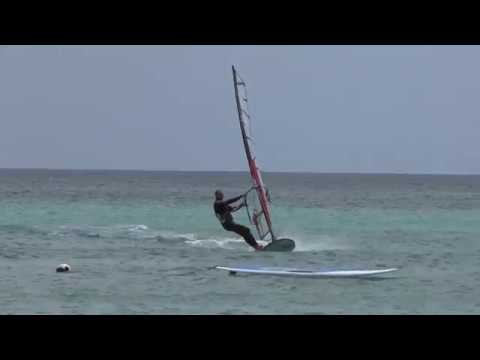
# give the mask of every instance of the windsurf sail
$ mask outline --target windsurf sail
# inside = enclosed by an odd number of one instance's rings
[[[248,108],[248,104],[247,89],[245,81],[238,74],[234,66],[232,67],[235,95],[239,120],[243,142],[250,172],[252,183],[252,190],[255,190],[256,196],[256,200],[253,205],[253,212],[249,216],[250,222],[254,224],[261,240],[263,240],[269,236],[272,241],[276,240],[273,230],[271,218],[271,213],[269,205],[269,194],[263,182],[253,149],[253,140],[250,127],[251,121],[251,117]],[[247,210],[248,213],[248,205]]]

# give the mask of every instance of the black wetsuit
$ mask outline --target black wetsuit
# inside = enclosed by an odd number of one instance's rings
[[[220,221],[222,225],[225,230],[234,232],[243,237],[248,244],[253,247],[256,248],[258,245],[256,241],[249,228],[234,222],[231,212],[233,209],[229,204],[233,203],[241,199],[242,195],[228,200],[216,200],[214,203],[214,210],[217,217]]]

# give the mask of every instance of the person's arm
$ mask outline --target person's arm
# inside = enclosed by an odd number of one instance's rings
[[[244,195],[243,194],[239,196],[231,199],[229,199],[225,201],[223,202],[228,205],[229,204],[233,203],[241,199]]]
[[[245,203],[242,202],[242,203],[235,207],[229,207],[230,211],[231,212],[235,212],[241,208],[245,206]]]

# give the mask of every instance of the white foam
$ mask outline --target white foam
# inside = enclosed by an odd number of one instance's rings
[[[253,251],[243,239],[238,237],[212,238],[200,238],[194,233],[180,233],[162,231],[155,234],[163,239],[177,241],[183,241],[190,246],[208,248],[218,248],[234,250],[239,250],[244,249]],[[301,252],[320,251],[335,250],[339,250],[351,248],[344,239],[331,237],[331,236],[323,234],[316,236],[302,236],[290,234],[283,234],[277,237],[280,238],[290,238],[294,240],[296,244],[295,252]],[[265,245],[269,242],[261,241],[257,242],[261,244]]]
[[[140,224],[141,225],[130,225],[128,229],[128,230],[133,232],[138,231],[145,231],[149,229],[148,226]]]
[[[341,250],[350,248],[349,244],[346,244],[344,240],[339,238],[334,238],[328,235],[322,234],[314,237],[312,236],[304,237],[306,236],[290,235],[286,235],[278,236],[278,238],[289,238],[294,240],[296,245],[294,252],[324,251],[331,250]]]
[[[197,247],[214,248],[218,247],[226,249],[237,249],[239,244],[245,243],[243,239],[231,238],[226,238],[222,239],[200,239],[188,240],[184,242],[188,244]]]
[[[182,241],[186,241],[190,240],[191,241],[196,240],[196,235],[192,233],[176,233],[168,231],[159,231],[154,234],[154,238],[158,240],[171,240],[176,241],[174,240]]]

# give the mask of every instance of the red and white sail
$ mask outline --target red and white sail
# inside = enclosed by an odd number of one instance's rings
[[[267,190],[263,182],[253,149],[253,141],[250,128],[250,115],[248,111],[248,101],[246,84],[240,77],[232,65],[235,94],[240,125],[243,141],[252,181],[258,200],[258,205],[254,207],[253,212],[252,221],[256,227],[259,236],[263,241],[269,234],[273,242],[275,238],[272,227],[271,216],[267,194]]]

